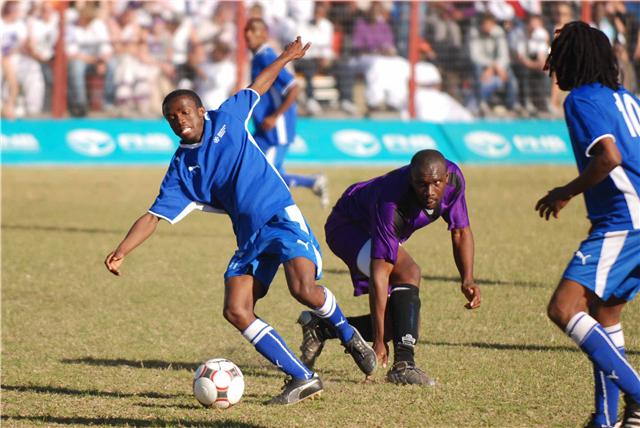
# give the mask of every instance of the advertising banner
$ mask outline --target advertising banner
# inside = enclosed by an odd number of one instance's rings
[[[527,121],[455,123],[436,124],[421,122],[384,120],[324,120],[303,118],[298,121],[298,137],[290,147],[287,159],[288,164],[358,165],[395,164],[407,163],[415,152],[422,149],[438,149],[451,161],[472,164],[495,164],[574,163],[567,131],[563,121]],[[69,120],[30,120],[2,121],[0,140],[0,157],[2,165],[123,165],[166,164],[178,146],[178,139],[163,120],[126,120],[120,119],[98,120],[87,119]]]

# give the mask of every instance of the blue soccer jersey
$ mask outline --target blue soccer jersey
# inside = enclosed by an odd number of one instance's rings
[[[288,188],[282,178],[268,162],[247,129],[247,122],[261,97],[253,89],[243,89],[226,101],[218,109],[205,114],[204,131],[201,141],[196,144],[181,144],[174,155],[161,185],[159,193],[149,212],[172,223],[178,222],[193,210],[225,212],[230,216],[239,248],[243,245],[255,232],[277,213],[294,203]]]
[[[589,163],[591,155],[590,151],[597,142],[606,137],[614,139],[622,157],[622,163],[612,171],[606,179],[589,189],[584,194],[589,219],[591,220],[594,232],[604,232],[640,229],[640,104],[638,99],[622,87],[617,91],[596,83],[582,86],[571,91],[564,104],[566,120],[578,168],[581,173]]]
[[[294,76],[285,69],[282,69],[268,92],[264,94],[261,100],[254,110],[253,117],[255,129],[253,134],[258,144],[264,150],[267,146],[291,144],[295,139],[296,105],[294,102],[289,109],[277,119],[275,128],[265,132],[260,126],[264,119],[275,112],[282,103],[288,91],[296,82]],[[277,56],[273,49],[267,45],[263,45],[254,55],[251,64],[251,79],[254,80],[265,68],[276,60]]]

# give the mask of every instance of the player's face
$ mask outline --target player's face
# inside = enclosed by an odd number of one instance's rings
[[[433,164],[421,169],[411,170],[411,184],[416,194],[419,201],[423,208],[434,209],[438,206],[442,198],[448,179],[448,173],[445,166],[441,164]]]
[[[183,143],[190,144],[198,143],[202,136],[204,125],[204,119],[205,111],[204,107],[197,107],[195,102],[189,96],[182,96],[174,99],[165,105],[163,114],[174,133],[181,138]]]
[[[245,29],[245,38],[247,46],[250,50],[255,52],[260,46],[266,42],[267,38],[267,32],[266,28],[262,23],[258,22],[253,22],[250,26]]]

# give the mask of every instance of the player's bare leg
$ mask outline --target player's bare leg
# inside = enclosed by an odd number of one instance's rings
[[[629,364],[603,326],[587,312],[591,306],[592,313],[607,323],[619,321],[624,302],[612,300],[607,304],[598,301],[598,297],[592,292],[576,282],[568,279],[562,279],[550,301],[548,308],[548,317],[570,336],[589,357],[598,371],[602,371],[605,378],[609,379],[621,390],[625,393],[625,413],[623,419],[622,426],[629,427],[640,426],[640,378],[636,372]]]
[[[376,367],[376,359],[373,350],[362,337],[359,332],[348,323],[333,294],[328,288],[319,285],[315,283],[316,267],[312,261],[303,257],[298,257],[284,263],[285,273],[291,294],[299,301],[312,309],[314,314],[327,322],[334,328],[344,347],[346,352],[350,354],[362,372],[369,376]]]
[[[268,324],[255,316],[254,309],[255,303],[263,294],[264,287],[250,275],[242,275],[229,278],[225,284],[224,315],[227,320],[237,328],[259,353],[288,375],[281,393],[270,400],[268,404],[293,404],[305,399],[319,395],[323,389],[322,383],[318,376],[297,359],[277,332]]]

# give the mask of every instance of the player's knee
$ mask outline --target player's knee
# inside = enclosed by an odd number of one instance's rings
[[[550,320],[560,327],[564,328],[572,316],[571,311],[566,305],[564,305],[556,299],[552,299],[549,303],[547,307],[547,315]]]
[[[305,277],[303,278],[298,278],[290,282],[290,291],[293,297],[299,302],[303,304],[308,306],[314,302],[312,302],[317,286],[314,278],[310,277]]]
[[[419,287],[421,279],[421,268],[415,263],[408,263],[393,270],[390,279],[391,283],[396,284],[410,284]]]
[[[249,324],[252,317],[252,310],[251,310],[240,305],[226,305],[223,310],[223,315],[226,320],[231,324],[237,328],[241,330],[245,328]]]

